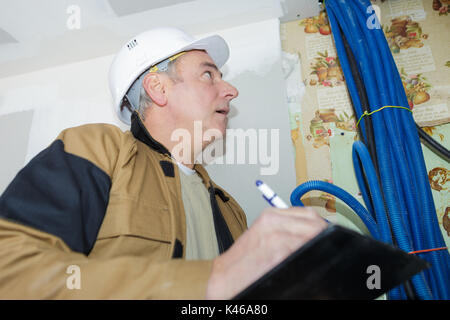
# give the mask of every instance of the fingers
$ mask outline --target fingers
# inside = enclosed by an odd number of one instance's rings
[[[309,207],[291,207],[286,209],[272,208],[268,208],[262,212],[271,212],[283,215],[300,217],[309,218],[320,218],[320,216],[313,208]]]
[[[264,210],[259,219],[261,219],[261,224],[265,225],[269,232],[275,232],[279,231],[296,235],[311,237],[323,230],[328,226],[324,219],[311,208],[295,207],[293,208],[285,209],[269,208]]]

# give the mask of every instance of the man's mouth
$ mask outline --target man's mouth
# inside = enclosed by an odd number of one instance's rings
[[[226,108],[222,108],[218,110],[216,110],[216,113],[219,113],[225,115],[225,116],[228,115],[229,111],[229,108],[225,107]]]

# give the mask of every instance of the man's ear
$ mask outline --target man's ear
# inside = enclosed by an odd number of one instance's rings
[[[154,103],[160,106],[164,106],[167,102],[167,98],[166,93],[164,80],[161,75],[153,72],[154,73],[148,73],[144,78],[142,84],[143,87],[150,98]]]

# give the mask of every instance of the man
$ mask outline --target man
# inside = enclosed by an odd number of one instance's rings
[[[193,160],[211,141],[190,141],[178,152],[172,152],[178,143],[172,139],[173,131],[183,129],[193,135],[194,123],[200,123],[203,129],[225,134],[230,103],[239,94],[235,88],[223,80],[219,69],[228,59],[228,48],[222,37],[214,36],[196,40],[178,29],[158,28],[139,35],[122,48],[113,61],[110,72],[110,85],[114,102],[121,120],[132,125],[125,134],[115,126],[101,124],[81,126],[64,130],[50,146],[35,157],[14,179],[0,199],[0,298],[118,299],[195,299],[199,298],[230,299],[326,227],[326,223],[313,211],[306,209],[267,209],[247,231],[245,214],[233,198],[211,181],[205,169]]]

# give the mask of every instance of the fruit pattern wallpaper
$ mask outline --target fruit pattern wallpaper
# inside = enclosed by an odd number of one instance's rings
[[[296,157],[296,171],[297,185],[309,180],[321,180],[334,183],[345,189],[362,201],[354,175],[351,157],[352,142],[358,139],[355,125],[357,121],[353,113],[343,74],[333,41],[326,11],[322,11],[318,16],[281,24],[280,28],[286,81],[289,89],[287,96],[291,127],[291,137]],[[377,15],[399,71],[408,101],[416,122],[429,134],[448,149],[450,148],[450,43],[448,34],[450,30],[450,0],[405,0],[387,1],[373,0],[372,4]],[[448,244],[450,240],[450,164],[425,147],[423,150],[441,229]],[[361,230],[365,229],[333,196],[319,192],[310,192],[304,202],[313,206],[330,220],[338,221]]]

